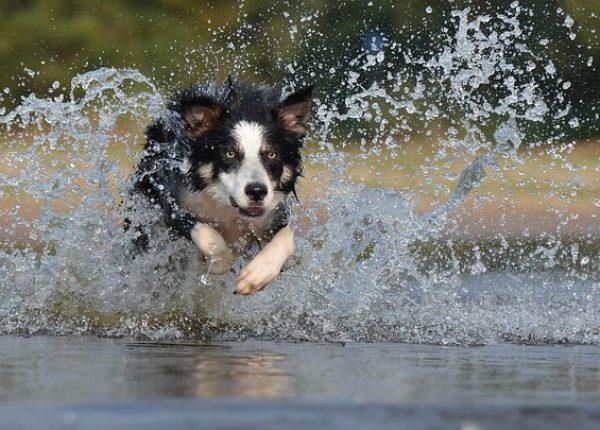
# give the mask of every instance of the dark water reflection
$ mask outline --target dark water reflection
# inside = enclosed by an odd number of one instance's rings
[[[343,346],[331,344],[295,344],[254,341],[211,345],[191,343],[151,343],[89,337],[38,337],[24,338],[4,336],[0,338],[0,401],[85,401],[171,397],[269,399],[319,399],[388,402],[396,403],[427,402],[459,404],[516,402],[546,404],[600,401],[600,347],[520,346],[509,345],[469,348],[392,344],[355,344]]]

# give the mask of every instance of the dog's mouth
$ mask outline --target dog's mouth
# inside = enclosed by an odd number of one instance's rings
[[[264,206],[252,205],[244,208],[237,203],[233,197],[230,197],[230,203],[234,208],[238,208],[239,212],[243,216],[254,218],[260,217],[260,216],[264,215],[265,211]]]

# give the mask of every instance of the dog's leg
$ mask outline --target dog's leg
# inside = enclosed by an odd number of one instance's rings
[[[230,270],[234,260],[234,256],[231,250],[219,232],[209,225],[202,223],[196,223],[190,233],[191,238],[194,243],[202,253],[208,260],[210,273],[220,275],[225,273]]]
[[[235,293],[247,295],[252,294],[259,291],[263,288],[279,274],[283,265],[293,252],[293,231],[288,224],[276,234],[273,238],[240,273],[237,279]]]

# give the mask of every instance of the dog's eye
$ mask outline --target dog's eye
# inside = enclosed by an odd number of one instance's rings
[[[272,160],[277,158],[277,153],[273,151],[269,151],[268,153],[267,151],[267,158]]]
[[[225,157],[229,159],[231,159],[235,158],[236,154],[235,151],[231,150],[229,150],[225,152]]]

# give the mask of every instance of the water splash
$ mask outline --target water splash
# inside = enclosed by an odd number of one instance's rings
[[[598,247],[593,243],[565,242],[559,233],[534,239],[494,236],[482,243],[466,243],[448,236],[451,215],[484,180],[487,171],[502,172],[502,160],[519,163],[524,130],[531,124],[568,118],[570,107],[563,102],[546,100],[538,87],[553,85],[554,68],[528,48],[530,31],[521,24],[522,9],[516,2],[504,16],[478,16],[468,9],[453,12],[437,49],[424,55],[411,52],[411,48],[383,42],[348,63],[342,104],[320,102],[316,108],[316,125],[307,164],[317,173],[312,179],[326,184],[317,194],[306,193],[296,212],[298,229],[297,254],[288,270],[260,294],[245,299],[231,294],[235,275],[210,276],[190,243],[171,240],[157,221],[161,216],[149,208],[140,215],[157,226],[152,236],[153,253],[132,259],[126,251],[133,232],[123,233],[120,194],[127,191],[127,173],[139,157],[140,131],[150,119],[161,115],[164,100],[152,81],[135,70],[99,69],[73,77],[68,96],[26,97],[16,109],[0,114],[0,124],[7,136],[0,165],[0,241],[0,333],[98,333],[111,336],[138,335],[154,338],[179,336],[237,339],[249,336],[270,339],[388,341],[439,343],[491,343],[503,341],[599,343]],[[451,171],[458,160],[466,160],[453,191],[447,190],[447,199],[421,215],[412,189],[372,188],[350,179],[365,159],[375,171],[399,169],[406,140],[435,141],[437,149],[419,173],[425,184],[436,171]],[[403,56],[407,67],[401,71],[387,70],[386,55]],[[566,163],[555,146],[548,147],[549,154]],[[560,141],[561,135],[545,140]]]

